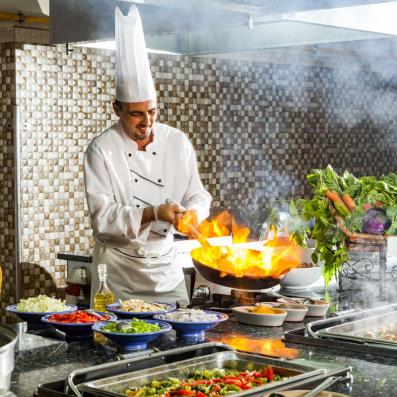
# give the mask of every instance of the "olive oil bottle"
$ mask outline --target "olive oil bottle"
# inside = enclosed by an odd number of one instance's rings
[[[100,284],[97,292],[94,297],[94,307],[95,311],[102,312],[107,312],[106,306],[111,304],[115,302],[115,297],[109,288],[107,284],[107,268],[106,264],[98,264],[98,273]],[[96,343],[107,344],[107,338],[101,334],[94,332],[94,340]]]
[[[106,264],[98,264],[98,273],[100,284],[97,292],[94,297],[94,310],[101,312],[106,312],[106,306],[111,304],[115,302],[115,296],[110,290],[107,284],[107,268]]]

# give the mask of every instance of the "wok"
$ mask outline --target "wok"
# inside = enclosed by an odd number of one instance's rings
[[[272,287],[280,283],[281,278],[263,277],[247,277],[249,276],[237,277],[232,274],[223,275],[220,271],[211,267],[205,265],[194,259],[193,258],[193,263],[195,268],[202,277],[208,281],[216,284],[235,289],[246,290],[256,290],[267,289]]]

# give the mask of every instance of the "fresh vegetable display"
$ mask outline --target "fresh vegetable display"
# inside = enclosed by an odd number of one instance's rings
[[[302,227],[302,221],[299,227],[292,231],[293,235],[300,244],[305,245],[306,239],[310,238],[316,240],[316,246],[312,258],[315,263],[325,261],[324,274],[327,283],[343,263],[349,260],[349,254],[347,246],[347,237],[337,226],[335,218],[337,214],[344,222],[349,232],[379,235],[385,234],[392,235],[397,234],[397,174],[393,173],[378,178],[371,176],[356,177],[346,170],[341,176],[332,169],[330,165],[325,169],[316,169],[306,177],[313,189],[313,195],[311,199],[300,199],[290,203],[291,216],[303,218],[306,223]]]
[[[55,314],[51,315],[48,319],[50,321],[62,323],[69,323],[80,324],[95,323],[99,321],[105,321],[109,320],[110,316],[106,314],[102,315],[97,314],[93,314],[85,311],[77,310],[77,311],[70,313]]]
[[[136,388],[132,387],[127,389],[124,393],[129,397],[166,397],[177,396],[200,397],[218,397],[240,392],[246,390],[271,382],[284,380],[287,378],[275,373],[271,366],[268,366],[258,370],[240,372],[236,370],[228,369],[195,370],[182,379],[176,378],[170,378],[160,381],[154,380],[142,387]]]
[[[45,313],[54,312],[69,311],[73,309],[65,304],[65,302],[59,299],[53,298],[43,295],[38,295],[38,296],[25,299],[21,299],[17,306],[17,311],[24,312],[30,312]]]
[[[131,321],[111,322],[101,328],[103,331],[107,331],[115,333],[141,334],[145,333],[149,333],[158,331],[161,329],[160,325],[146,322],[137,318],[133,318]]]

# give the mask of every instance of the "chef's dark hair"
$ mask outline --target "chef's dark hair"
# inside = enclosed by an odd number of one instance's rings
[[[115,104],[118,108],[119,109],[121,110],[122,108],[122,104],[124,103],[116,99],[114,102]]]

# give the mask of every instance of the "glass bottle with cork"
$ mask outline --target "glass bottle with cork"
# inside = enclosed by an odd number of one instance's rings
[[[106,306],[111,304],[115,302],[115,297],[109,288],[107,284],[107,268],[106,264],[99,264],[98,267],[99,287],[94,297],[94,307],[95,311],[102,312],[107,312]],[[98,333],[94,333],[94,341],[98,343],[106,343],[106,338],[102,335]]]

